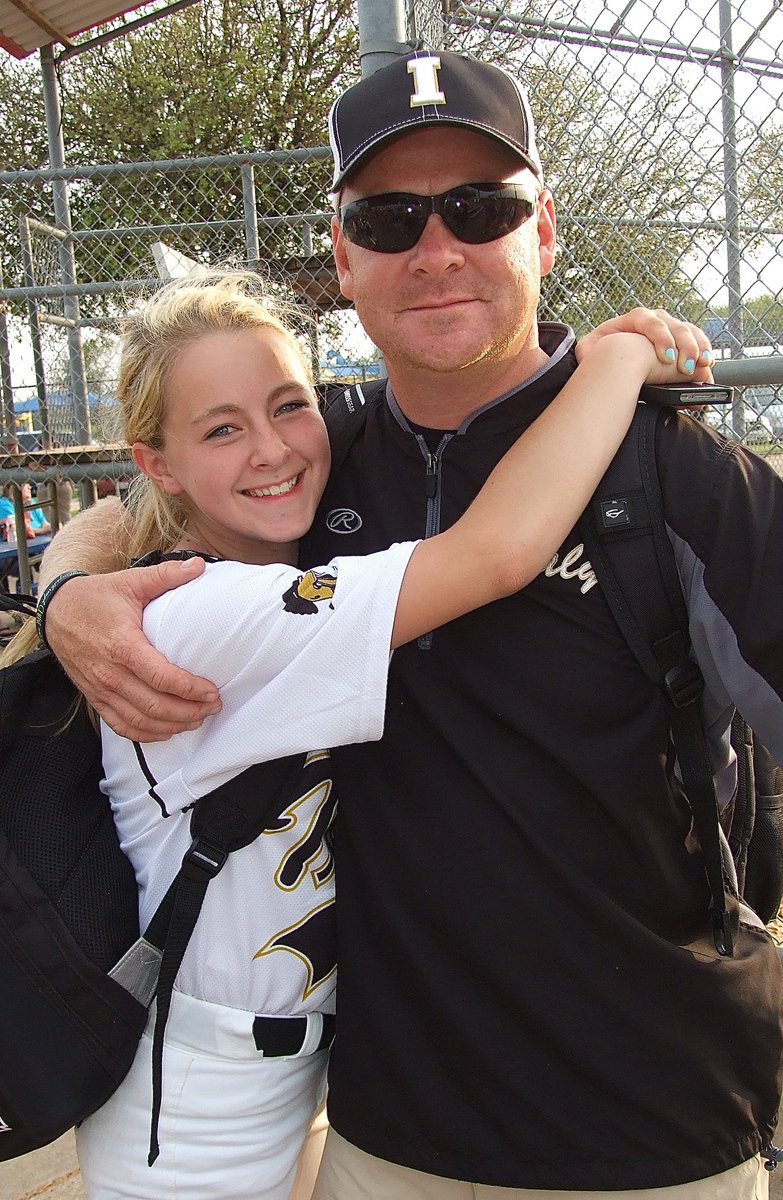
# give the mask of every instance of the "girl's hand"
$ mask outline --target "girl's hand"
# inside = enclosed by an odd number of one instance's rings
[[[638,307],[623,315],[604,322],[576,343],[577,360],[581,362],[604,336],[619,333],[636,333],[646,338],[654,348],[658,366],[651,370],[647,377],[647,383],[712,382],[712,366],[715,360],[709,339],[697,326],[680,320],[660,309],[654,310]]]

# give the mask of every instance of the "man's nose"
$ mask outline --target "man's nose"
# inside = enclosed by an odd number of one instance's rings
[[[464,245],[448,228],[439,214],[431,213],[428,218],[422,235],[410,252],[409,269],[414,273],[438,273],[462,266],[464,262]]]

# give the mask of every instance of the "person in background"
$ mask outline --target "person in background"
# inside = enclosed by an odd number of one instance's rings
[[[63,475],[62,470],[58,468],[54,456],[46,455],[35,461],[35,469],[38,473],[46,471],[46,478],[37,483],[36,496],[46,507],[50,523],[57,528],[70,520],[74,494],[74,487],[71,481]],[[55,520],[55,502],[56,504],[56,523]],[[33,459],[27,465],[33,465]]]
[[[31,485],[29,481],[25,481],[20,488],[23,505],[25,506],[25,532],[28,539],[32,538],[51,531],[51,527],[41,508],[32,505],[33,498]],[[0,521],[7,521],[9,517],[14,520],[15,529],[15,511],[13,499],[13,484],[7,484],[0,499]]]

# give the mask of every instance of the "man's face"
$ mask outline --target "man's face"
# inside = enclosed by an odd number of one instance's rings
[[[412,369],[451,373],[479,363],[510,364],[536,343],[536,313],[541,277],[553,264],[555,235],[552,199],[544,192],[534,215],[513,232],[488,244],[468,245],[451,233],[437,214],[430,215],[421,238],[410,250],[390,254],[364,249],[344,239],[337,219],[333,221],[334,252],[342,293],[353,302],[367,333],[383,353],[391,373]],[[339,203],[390,192],[439,193],[466,183],[532,181],[534,177],[511,151],[476,132],[446,126],[405,133],[380,150],[343,188]]]

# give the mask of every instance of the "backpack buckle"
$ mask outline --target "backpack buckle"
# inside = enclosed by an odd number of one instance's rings
[[[200,838],[195,838],[182,859],[182,868],[187,877],[199,881],[208,881],[215,877],[223,867],[228,857],[228,853],[217,848]]]
[[[699,699],[703,692],[704,686],[703,678],[700,670],[696,663],[689,659],[674,666],[665,673],[663,680],[663,685],[668,697],[675,707],[680,708],[684,707]]]
[[[764,1161],[764,1166],[767,1171],[771,1171],[777,1168],[778,1164],[783,1162],[783,1151],[768,1141],[761,1149],[760,1153]]]
[[[733,938],[728,913],[712,908],[710,912],[713,928],[713,939],[717,952],[722,956],[731,957],[733,953]]]

